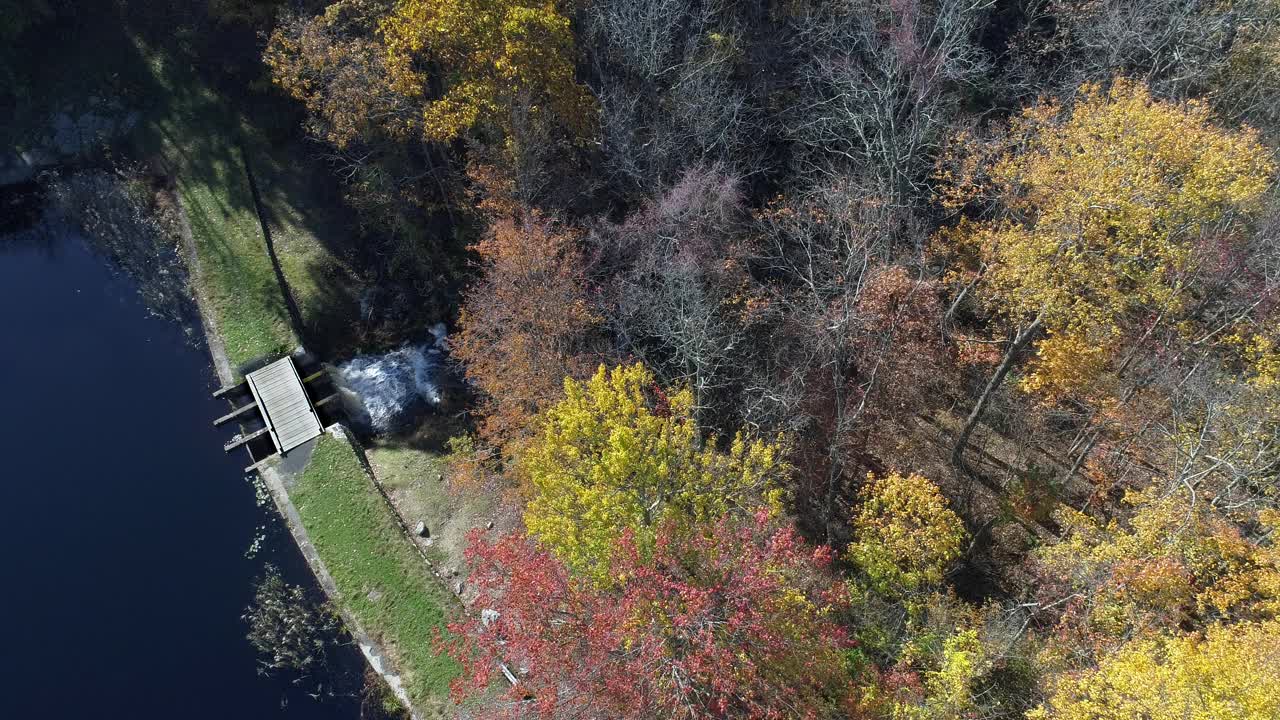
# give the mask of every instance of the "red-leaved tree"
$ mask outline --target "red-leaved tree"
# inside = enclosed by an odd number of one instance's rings
[[[830,548],[807,546],[794,531],[762,513],[744,519],[726,517],[713,525],[691,531],[668,525],[660,529],[655,549],[646,557],[628,536],[622,539],[611,570],[612,586],[604,588],[572,577],[561,563],[524,536],[513,533],[490,545],[475,535],[468,551],[472,582],[477,586],[476,617],[449,626],[456,639],[449,649],[465,669],[453,688],[458,699],[490,684],[503,662],[518,679],[505,701],[487,709],[490,716],[614,720],[722,718],[768,719],[831,717],[850,695],[850,682],[841,651],[849,642],[833,616],[845,603],[844,589],[829,570],[834,556]]]

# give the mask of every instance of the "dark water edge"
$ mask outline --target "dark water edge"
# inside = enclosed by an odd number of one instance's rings
[[[37,181],[33,180],[14,184],[0,186],[0,239],[8,234],[28,230],[41,219],[45,188]]]
[[[315,679],[296,685],[286,676],[263,676],[241,617],[267,561],[276,565],[289,583],[313,585],[310,573],[273,510],[256,505],[254,488],[242,475],[246,457],[221,451],[225,433],[211,426],[226,406],[209,396],[217,384],[205,349],[174,323],[152,316],[140,300],[133,283],[92,252],[85,239],[64,228],[0,236],[0,379],[5,389],[0,410],[0,545],[7,555],[0,588],[0,622],[5,635],[0,656],[0,718],[358,718],[360,702],[354,697],[314,699]],[[359,672],[358,652],[345,647],[338,660],[348,672]],[[263,534],[257,554],[247,558],[249,547]]]

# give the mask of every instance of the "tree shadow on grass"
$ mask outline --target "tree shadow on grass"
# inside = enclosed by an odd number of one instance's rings
[[[207,222],[203,248],[224,271],[247,281],[224,283],[245,293],[253,308],[231,308],[231,312],[271,314],[256,320],[267,328],[281,322],[297,326],[303,342],[331,359],[387,349],[422,335],[434,322],[452,320],[468,263],[450,225],[424,217],[419,240],[397,241],[366,225],[347,202],[345,188],[302,131],[303,113],[297,102],[268,89],[252,29],[214,24],[204,4],[165,0],[157,3],[89,1],[56,23],[29,55],[31,77],[42,92],[24,105],[21,119],[6,124],[7,135],[15,136],[23,122],[38,133],[53,113],[93,96],[116,98],[139,118],[133,131],[106,152],[148,162],[156,171],[181,180],[185,195],[198,194],[198,207],[188,211]],[[283,292],[278,301],[247,249],[261,247],[265,256],[271,249],[259,226],[255,239],[226,235],[247,232],[244,218],[258,218],[241,147],[257,178],[262,217],[277,251],[275,268],[294,292],[297,308],[292,314]]]
[[[441,213],[423,212],[413,239],[395,237],[370,223],[348,201],[348,190],[322,156],[321,147],[304,136],[305,112],[298,102],[272,89],[258,55],[258,40],[239,28],[224,51],[203,32],[188,33],[201,59],[198,69],[178,60],[154,66],[152,74],[165,105],[156,115],[171,120],[157,124],[159,143],[187,174],[231,189],[222,200],[227,213],[248,209],[260,212],[277,257],[274,264],[297,305],[290,314],[305,344],[332,359],[388,349],[421,336],[433,323],[454,320],[460,290],[468,269],[465,248]],[[246,168],[235,156],[241,147],[256,180],[258,207],[248,187],[233,176]],[[144,17],[154,35],[156,24],[150,11]],[[183,53],[167,52],[166,57],[183,58]]]
[[[426,329],[438,322],[452,323],[467,265],[450,228],[442,225],[434,228],[435,235],[414,240],[395,239],[379,228],[369,226],[348,201],[347,192],[313,142],[298,138],[264,149],[255,165],[264,207],[272,226],[302,231],[284,235],[318,245],[310,254],[306,277],[291,278],[299,286],[299,300],[308,328],[325,328],[316,345],[325,344],[334,358],[386,350],[426,335]]]

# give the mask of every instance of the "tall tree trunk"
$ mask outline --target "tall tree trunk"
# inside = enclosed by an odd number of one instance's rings
[[[845,409],[841,368],[843,363],[834,360],[831,364],[832,370],[832,393],[835,411],[834,427],[827,450],[828,458],[826,495],[823,510],[823,531],[827,544],[832,544],[834,540],[832,530],[839,478],[843,475],[843,465],[841,453],[838,449],[845,430]]]
[[[1013,366],[1014,358],[1041,326],[1043,321],[1042,314],[1038,316],[1014,337],[995,372],[989,380],[977,402],[971,411],[953,449],[952,462],[958,468],[964,468],[964,455],[970,436],[980,421],[988,403]]]
[[[943,333],[946,334],[946,330],[950,325],[955,314],[964,300],[982,278],[986,270],[985,262],[974,277],[957,295],[944,314],[942,322]]]

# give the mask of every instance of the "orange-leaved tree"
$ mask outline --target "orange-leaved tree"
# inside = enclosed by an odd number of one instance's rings
[[[491,195],[480,206],[490,214],[490,224],[482,240],[473,247],[482,260],[481,278],[466,291],[459,320],[460,330],[453,347],[454,356],[464,364],[467,379],[483,394],[481,435],[502,448],[533,432],[532,418],[562,397],[564,379],[587,377],[595,365],[590,359],[591,334],[598,322],[589,305],[582,273],[584,262],[578,247],[578,233],[534,211],[523,209],[502,190],[490,187]],[[489,170],[478,168],[471,174],[492,186]]]
[[[420,132],[420,108],[417,98],[392,86],[386,49],[379,39],[376,29],[385,10],[384,4],[367,0],[337,0],[326,7],[324,12],[313,17],[287,13],[282,15],[263,52],[263,60],[270,71],[272,81],[291,96],[305,104],[309,114],[308,125],[311,133],[341,150],[354,146],[375,144],[382,140],[401,141]]]

